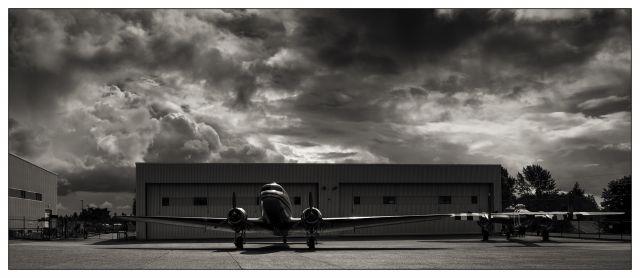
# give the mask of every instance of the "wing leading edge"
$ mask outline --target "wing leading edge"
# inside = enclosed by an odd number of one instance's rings
[[[343,231],[353,229],[399,224],[431,221],[446,218],[451,216],[451,214],[431,214],[429,215],[410,215],[388,216],[374,216],[352,217],[342,217],[322,218],[322,221],[319,227],[319,231],[326,232],[330,232]],[[296,218],[296,221],[291,230],[296,230],[303,229],[303,224],[301,220]]]
[[[183,217],[161,216],[119,216],[118,219],[129,221],[135,221],[149,223],[163,224],[188,227],[202,228],[208,230],[212,230],[230,232],[235,232],[225,218],[197,217]],[[265,231],[269,231],[271,230],[261,218],[247,218],[247,226],[246,233]]]

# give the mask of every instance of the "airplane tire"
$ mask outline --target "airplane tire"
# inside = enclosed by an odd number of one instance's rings
[[[316,238],[312,236],[307,239],[307,244],[310,249],[315,249],[316,242]]]
[[[482,241],[488,241],[489,239],[489,232],[484,230],[482,230]]]
[[[287,243],[287,239],[285,238],[283,238],[283,243],[286,244]]]
[[[549,241],[549,232],[547,231],[543,231],[542,234],[542,240],[545,241]]]
[[[241,236],[238,237],[237,236],[234,243],[237,249],[243,249],[244,238]]]

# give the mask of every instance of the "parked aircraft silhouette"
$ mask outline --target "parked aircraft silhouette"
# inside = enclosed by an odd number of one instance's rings
[[[529,226],[533,226],[537,227],[542,236],[543,241],[549,241],[549,233],[553,226],[561,221],[576,220],[585,220],[600,216],[621,215],[625,212],[568,212],[562,211],[546,212],[544,211],[532,212],[526,209],[524,205],[518,204],[515,208],[507,209],[511,211],[493,213],[489,212],[473,213],[458,213],[450,215],[456,220],[469,221],[476,221],[481,228],[483,241],[488,241],[489,235],[493,228],[494,224],[502,224],[506,228],[505,233],[508,240],[512,234],[517,232],[523,234]]]
[[[435,220],[450,217],[452,214],[438,214],[416,215],[346,217],[336,217],[324,218],[320,210],[314,206],[312,193],[309,193],[309,206],[302,211],[300,218],[296,218],[292,215],[290,198],[282,186],[274,182],[261,187],[259,200],[263,216],[256,218],[248,218],[245,210],[237,206],[235,191],[232,196],[232,207],[228,212],[226,218],[195,217],[157,216],[123,216],[119,218],[124,220],[204,228],[208,230],[217,230],[235,233],[234,244],[239,249],[243,248],[247,233],[269,231],[276,236],[282,237],[283,242],[287,243],[287,236],[293,233],[305,233],[307,246],[312,249],[316,246],[318,236],[320,232],[334,232],[374,226],[427,221]]]

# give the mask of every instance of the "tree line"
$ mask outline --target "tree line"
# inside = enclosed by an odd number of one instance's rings
[[[557,188],[556,183],[550,172],[539,165],[533,164],[522,168],[522,171],[517,173],[515,177],[511,176],[505,167],[501,167],[501,173],[502,201],[503,209],[516,204],[523,204],[531,211],[599,211],[600,209],[593,195],[587,194],[576,180],[571,190],[567,192],[562,192]],[[622,178],[611,180],[603,190],[601,196],[603,201],[600,203],[605,211],[624,211],[626,220],[631,218],[631,176],[623,176]]]

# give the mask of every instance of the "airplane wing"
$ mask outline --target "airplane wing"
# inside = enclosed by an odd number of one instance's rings
[[[128,221],[133,221],[181,226],[201,228],[208,230],[213,230],[229,232],[235,232],[227,222],[226,218],[196,217],[185,217],[163,216],[120,216],[116,218]],[[268,225],[260,218],[247,218],[247,226],[246,233],[265,231],[265,230],[269,231],[270,229]]]
[[[327,232],[345,231],[357,228],[363,228],[398,224],[431,221],[440,219],[450,217],[450,214],[431,214],[429,215],[410,215],[388,216],[374,216],[352,217],[344,217],[322,218],[322,221],[320,225],[320,231]],[[303,224],[298,217],[293,220],[297,220],[292,228],[295,230],[304,229]]]
[[[590,219],[596,217],[618,215],[623,215],[625,212],[568,212],[560,211],[546,212],[542,211],[534,212],[528,211],[526,212],[513,212],[493,213],[492,218],[495,216],[499,218],[502,217],[533,217],[535,218],[546,217],[550,218],[554,220],[563,220],[567,219],[576,220]]]
[[[450,215],[456,220],[471,221],[479,221],[483,218],[487,220],[490,216],[492,223],[508,223],[515,218],[525,219],[530,218],[549,218],[555,220],[563,220],[567,219],[576,220],[583,220],[599,216],[621,215],[625,212],[562,212],[558,211],[552,212],[542,212],[544,211],[534,212],[527,211],[523,212],[502,212],[487,214],[489,213],[459,213]]]

